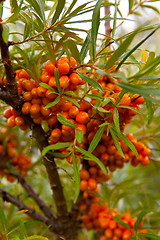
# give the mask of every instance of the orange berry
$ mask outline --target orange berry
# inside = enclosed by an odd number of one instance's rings
[[[85,136],[87,129],[86,131],[86,126],[83,124],[78,123],[76,128],[77,132],[78,130],[82,130],[82,131]]]
[[[32,105],[30,109],[30,114],[35,115],[39,113],[41,109],[40,105],[35,103],[35,104]]]
[[[102,153],[100,158],[101,160],[102,161],[107,162],[109,160],[109,156],[108,153],[104,152],[105,153]]]
[[[22,113],[26,115],[30,113],[30,109],[32,105],[31,104],[30,102],[25,102],[22,107]]]
[[[82,80],[80,76],[75,72],[71,73],[69,77],[72,84],[76,85],[80,85],[82,82]]]
[[[18,126],[24,125],[25,123],[25,121],[22,116],[17,116],[15,119],[15,124]]]
[[[107,228],[104,233],[106,238],[108,239],[112,239],[113,235],[113,231],[109,228]]]
[[[139,105],[144,103],[145,101],[144,102],[144,97],[139,95],[140,94],[134,94],[131,99],[131,102],[133,102],[133,104],[138,104]]]
[[[88,180],[88,189],[91,190],[95,190],[97,187],[97,183],[95,179],[91,178]]]
[[[49,75],[54,75],[55,65],[50,61],[49,61],[45,63],[43,67],[43,70],[44,68]]]
[[[80,178],[84,180],[88,180],[90,176],[87,170],[83,169],[81,169],[80,172]]]
[[[44,107],[46,106],[42,105],[41,106],[41,114],[46,117],[49,117],[50,112],[51,112],[49,108],[45,109]]]
[[[110,230],[111,229],[115,229],[117,226],[117,222],[114,220],[110,220],[109,225]]]
[[[60,82],[60,86],[61,88],[65,88],[65,89],[69,86],[69,82],[70,80],[68,76],[64,75],[65,76],[61,76],[59,80]]]
[[[48,83],[50,87],[57,88],[56,81],[55,82],[55,77],[53,75],[49,80],[49,82]]]
[[[49,100],[51,99],[46,98],[48,97],[43,97],[45,98],[42,98],[42,104],[45,106],[52,101]]]
[[[62,132],[60,129],[57,128],[55,129],[51,132],[50,140],[54,143],[55,143],[60,139]]]
[[[55,99],[57,96],[57,94],[56,94],[50,90],[48,89],[46,92],[46,98],[50,99],[51,100]]]
[[[35,87],[31,90],[31,94],[33,98],[37,98],[38,97],[37,88]]]
[[[41,124],[42,120],[43,122],[43,117],[42,116],[38,116],[40,117],[33,118],[33,122],[37,124]]]
[[[26,79],[30,79],[30,77],[27,72],[23,69],[19,69],[21,70],[17,70],[16,72],[18,79],[25,78]]]
[[[60,73],[66,75],[64,74],[68,74],[70,70],[70,66],[69,62],[63,61],[60,60],[60,58],[57,62],[57,68]]]
[[[65,104],[61,106],[61,110],[65,112],[68,112],[72,107],[72,103],[67,101],[64,103]],[[69,115],[69,117],[70,117],[70,116]]]
[[[114,236],[121,238],[122,236],[123,231],[122,233],[122,229],[118,228],[115,228],[114,231]]]
[[[69,110],[69,115],[71,118],[75,118],[76,116],[79,112],[79,111],[78,107],[74,106],[72,106]]]
[[[57,122],[58,122],[57,117],[56,115],[52,115],[50,116],[49,116],[48,120],[47,118],[48,127],[51,129],[56,126]]]
[[[75,67],[77,63],[75,59],[72,57],[70,57],[70,64],[73,69]]]
[[[25,90],[30,91],[35,87],[35,83],[27,79],[24,79],[22,82],[22,86]]]
[[[10,107],[9,109],[5,110],[3,114],[4,117],[7,118],[11,117],[12,116],[12,112]]]
[[[44,88],[40,86],[37,88],[37,93],[39,97],[45,97],[45,94],[47,90]]]
[[[50,79],[50,74],[49,76],[46,72],[46,74],[42,74],[40,78],[41,81],[45,83],[48,83]]]
[[[8,118],[7,122],[7,126],[10,128],[14,127],[16,125],[15,120],[15,116],[13,114],[12,116]]]
[[[82,191],[86,191],[88,187],[88,182],[86,180],[82,180],[80,183],[80,190]]]
[[[147,156],[143,158],[142,157],[141,164],[144,166],[149,165],[150,162],[148,156]]]
[[[23,93],[23,96],[26,101],[31,101],[32,97],[30,90],[29,92],[27,92]]]
[[[79,111],[79,112],[76,116],[76,122],[78,123],[85,124],[89,121],[89,117],[88,113],[83,111]]]
[[[124,94],[118,105],[127,106],[129,106],[131,104],[131,100],[129,94],[127,93],[125,94]]]
[[[122,236],[122,240],[130,240],[132,236],[132,231],[128,229],[126,229],[125,231],[124,229]]]
[[[42,99],[40,98],[34,98],[31,100],[31,104],[37,104],[41,105],[42,103]]]

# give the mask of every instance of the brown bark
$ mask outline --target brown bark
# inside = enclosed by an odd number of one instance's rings
[[[110,37],[111,35],[111,29],[110,24],[110,20],[105,20],[105,33],[106,37]],[[108,5],[104,7],[105,16],[110,16],[110,6]],[[107,0],[106,1],[107,3]]]

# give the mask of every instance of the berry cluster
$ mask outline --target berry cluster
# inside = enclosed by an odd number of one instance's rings
[[[135,155],[125,143],[119,138],[117,138],[124,155],[123,157],[117,149],[108,127],[115,125],[114,117],[115,111],[119,120],[119,129],[123,132],[125,127],[137,113],[136,111],[140,109],[139,105],[144,103],[144,98],[136,94],[131,96],[127,93],[122,94],[122,89],[115,83],[113,79],[106,75],[96,80],[103,89],[104,93],[100,95],[98,90],[90,86],[90,95],[95,96],[99,96],[104,100],[101,101],[94,97],[89,100],[80,94],[80,89],[83,93],[84,89],[82,86],[85,82],[74,70],[76,63],[75,59],[71,57],[69,61],[66,57],[62,57],[54,64],[50,61],[46,62],[43,67],[40,79],[40,83],[45,83],[42,88],[38,82],[32,80],[25,70],[21,69],[16,71],[18,91],[23,97],[25,101],[22,107],[22,116],[19,116],[17,112],[11,108],[6,110],[3,115],[7,118],[7,127],[19,126],[23,130],[27,130],[27,125],[23,117],[25,115],[30,115],[34,123],[39,124],[46,120],[50,134],[48,141],[50,145],[61,142],[70,142],[84,150],[88,149],[100,125],[105,123],[106,127],[98,144],[93,151],[92,154],[98,158],[104,165],[108,171],[108,169],[112,172],[119,168],[123,168],[124,164],[130,161],[133,166],[137,166],[138,163],[145,165],[149,164],[149,156],[151,151],[143,144],[139,142],[130,134],[126,135],[135,147],[138,153],[138,159]],[[88,189],[96,190],[96,184],[109,179],[109,175],[106,176],[95,161],[89,160],[87,170],[82,169],[81,174],[81,190],[85,191]],[[63,155],[69,163],[73,162],[71,154],[74,150],[75,158],[84,161],[82,155],[73,146],[72,150],[64,148],[55,151],[59,154]],[[76,134],[79,129],[83,134],[83,140],[80,142],[76,140]],[[61,115],[68,123],[62,122],[58,119],[57,115]],[[59,79],[59,86],[57,85],[55,69],[58,71]],[[96,76],[93,72],[92,78],[95,82]],[[61,92],[64,94],[59,94],[59,87]]]
[[[6,177],[8,181],[12,182],[16,179],[15,178],[10,172],[9,174],[9,168],[8,170],[7,165],[9,162],[10,166],[15,167],[17,171],[21,173],[24,176],[26,176],[28,168],[29,168],[31,162],[30,158],[29,158],[22,153],[18,153],[17,150],[17,143],[15,139],[15,135],[13,133],[9,133],[6,128],[1,128],[0,131],[0,156],[1,160],[0,169],[0,175]]]
[[[98,198],[90,194],[88,194],[86,199],[83,202],[81,206],[81,214],[80,218],[84,227],[88,230],[92,230],[92,229],[96,230],[97,234],[97,238],[99,240],[113,239],[111,240],[127,240],[131,239],[132,236],[134,231],[134,226],[137,219],[136,217],[134,218],[131,217],[130,213],[127,212],[123,214],[121,214],[115,209],[110,209],[105,205],[103,205],[100,203]],[[114,217],[116,216],[123,222],[119,223],[114,218]],[[138,232],[146,232],[146,230],[143,230],[139,229]],[[143,225],[143,222],[141,222],[139,226],[140,229]]]

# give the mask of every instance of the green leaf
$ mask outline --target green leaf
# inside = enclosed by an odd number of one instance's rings
[[[136,232],[139,228],[139,226],[144,216],[149,213],[154,212],[154,210],[150,209],[146,209],[144,210],[138,215],[137,220],[137,221],[135,222],[134,229]]]
[[[45,109],[47,109],[56,105],[60,100],[60,96],[58,96],[54,101],[47,104],[44,108]]]
[[[65,0],[58,0],[57,7],[54,15],[51,22],[51,25],[53,25],[59,17],[64,8],[65,2]]]
[[[40,81],[39,85],[45,88],[50,90],[54,93],[58,94],[56,90],[48,85],[48,84],[41,82]]]
[[[2,35],[4,42],[7,43],[8,42],[9,34],[9,28],[7,24],[4,24],[3,26],[3,30]]]
[[[144,117],[146,117],[146,115],[141,112],[143,111],[140,111],[134,108],[135,107],[124,106],[120,105],[122,106],[118,106],[118,108],[125,108],[130,109],[134,111],[138,114],[139,114]]]
[[[67,45],[70,50],[72,54],[72,55],[78,63],[81,63],[81,57],[79,51],[77,47],[77,44],[71,39],[67,39],[65,42],[66,46]]]
[[[65,142],[61,143],[57,143],[52,145],[50,145],[46,147],[42,150],[42,156],[44,156],[48,151],[52,150],[56,150],[64,148],[69,147],[73,145],[73,143],[69,142]]]
[[[152,233],[138,233],[138,236],[141,237],[141,236],[145,238],[146,240],[146,237],[152,239],[150,240],[157,239],[155,240],[160,240],[160,236],[156,235]]]
[[[96,157],[92,154],[85,150],[77,146],[75,146],[75,147],[77,151],[78,152],[79,152],[85,156],[83,157],[87,160],[95,161],[102,170],[104,173],[104,174],[108,174],[107,173],[106,169],[103,163]]]
[[[96,55],[96,43],[98,31],[100,23],[100,10],[101,4],[103,0],[98,0],[95,6],[92,16],[92,25],[91,32],[92,46],[93,56],[93,60],[95,63]]]
[[[57,114],[57,118],[60,123],[71,128],[75,128],[76,126],[73,122],[67,119],[63,116],[61,114]]]
[[[69,7],[68,8],[64,16],[66,16],[66,15],[71,13],[72,8],[73,8],[77,1],[78,0],[73,0]]]
[[[68,96],[63,95],[63,96],[66,100],[71,102],[79,108],[80,108],[80,106],[76,100],[72,98],[66,97]]]
[[[56,84],[57,86],[58,92],[61,93],[61,90],[59,78],[59,73],[57,68],[55,68],[54,72]]]
[[[88,149],[88,152],[91,153],[92,153],[95,148],[96,148],[98,144],[101,139],[106,127],[107,126],[102,126],[104,127],[100,127],[94,136],[92,140]]]
[[[81,78],[92,86],[96,88],[102,92],[104,92],[103,89],[100,84],[92,79],[85,75],[80,72],[76,71],[77,73]]]
[[[0,230],[1,228],[3,232],[6,232],[7,226],[7,220],[2,207],[0,205]]]
[[[119,119],[119,113],[116,107],[114,109],[113,115],[113,119],[115,126],[116,131],[119,132],[120,132]]]
[[[40,19],[41,17],[42,22],[43,20],[42,25],[44,26],[46,22],[45,17],[44,9],[43,4],[43,0],[25,0],[30,4],[31,8],[32,6],[35,12],[32,13],[36,14],[35,13],[37,14]]]
[[[122,226],[128,229],[131,229],[131,226],[125,222],[121,219],[120,218],[118,215],[116,216],[114,216],[113,219]]]
[[[147,99],[158,104],[160,104],[160,101],[154,98],[150,97],[150,95],[160,96],[160,90],[158,89],[154,89],[150,87],[149,88],[143,87],[138,86],[140,85],[132,85],[130,84],[117,81],[116,80],[116,84],[122,88],[123,88],[128,91],[130,91],[134,93],[137,93],[143,96]]]
[[[74,204],[77,200],[80,192],[80,176],[79,171],[76,160],[75,155],[76,154],[72,153],[72,157],[71,155],[73,162],[74,177],[75,181],[75,189],[74,200]]]
[[[90,34],[87,34],[87,36],[83,44],[80,52],[81,60],[83,61],[85,58],[89,50],[91,43],[91,39]]]
[[[111,57],[106,64],[105,69],[107,69],[111,68],[122,55],[123,54],[125,53],[131,43],[133,39],[136,34],[136,32],[134,32],[125,39],[120,46],[119,46]]]
[[[154,110],[152,102],[146,99],[145,98],[146,105],[148,112],[148,126],[150,124],[153,118],[154,112]]]
[[[92,99],[97,99],[103,101],[105,99],[101,96],[100,96],[92,94],[86,94],[86,97],[88,97]]]
[[[83,139],[84,139],[84,135],[82,130],[80,128],[77,132],[76,130],[75,137],[78,142],[78,143],[82,143]]]
[[[130,13],[132,9],[134,4],[134,0],[129,0],[129,13]]]
[[[124,143],[126,143],[128,147],[132,150],[137,158],[138,158],[138,153],[135,147],[130,141],[122,132],[117,132],[112,126],[112,130],[116,136],[117,135]]]
[[[55,157],[60,158],[64,158],[68,157],[71,153],[72,152],[65,153],[65,154],[57,152],[50,152],[49,154]]]
[[[115,132],[112,128],[110,128],[110,132],[113,139],[116,147],[118,151],[123,158],[125,158],[125,157],[122,150],[119,142]]]
[[[155,33],[156,30],[160,28],[160,25],[158,25],[151,33],[146,36],[148,37],[146,37],[141,41],[127,53],[120,63],[118,65],[116,69],[115,70],[115,71],[119,71],[118,70],[126,59],[141,45],[151,36]],[[134,38],[134,35],[133,36]]]
[[[114,38],[116,26],[117,18],[117,0],[115,0],[115,7],[114,16],[113,25],[112,34],[112,38]]]

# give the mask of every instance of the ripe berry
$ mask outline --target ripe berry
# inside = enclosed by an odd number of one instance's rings
[[[10,128],[14,127],[16,125],[15,120],[15,116],[13,114],[12,116],[8,118],[7,122],[7,126]]]
[[[30,113],[31,106],[32,106],[30,102],[25,102],[22,107],[22,113],[26,115]]]
[[[49,75],[54,75],[55,65],[50,61],[49,61],[45,63],[43,67],[43,70],[44,68]]]
[[[81,111],[76,115],[76,121],[77,123],[86,124],[89,120],[89,116],[87,112]]]
[[[35,104],[32,105],[30,109],[30,114],[35,115],[40,112],[41,108],[40,105],[35,103]]]

